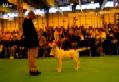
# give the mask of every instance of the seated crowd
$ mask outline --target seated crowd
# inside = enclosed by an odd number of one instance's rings
[[[39,46],[39,57],[45,56],[48,57],[50,52],[51,47],[49,46],[54,40],[58,46],[59,47],[65,50],[72,49],[74,49],[82,47],[87,47],[87,46],[91,48],[89,51],[81,52],[80,56],[81,55],[97,56],[112,55],[118,55],[119,53],[119,29],[118,25],[109,24],[101,28],[95,28],[91,26],[88,27],[90,28],[85,28],[83,25],[78,27],[79,26],[75,26],[64,28],[63,26],[54,28],[55,27],[47,27],[45,30],[41,29],[38,30]],[[24,47],[23,42],[24,37],[21,32],[1,32],[0,37],[0,58],[4,58],[13,56],[16,58],[26,58],[27,56],[26,54],[27,48]]]

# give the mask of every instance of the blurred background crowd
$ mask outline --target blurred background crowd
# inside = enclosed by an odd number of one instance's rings
[[[109,24],[105,24],[103,28],[94,28],[91,26],[88,27],[90,28],[85,28],[85,26],[69,26],[66,28],[62,27],[64,26],[53,28],[55,27],[49,27],[45,30],[41,28],[42,29],[37,30],[37,32],[39,39],[39,57],[50,57],[50,51],[51,47],[49,45],[53,42],[55,41],[58,46],[59,47],[65,50],[74,49],[76,49],[82,47],[90,47],[91,49],[80,53],[81,56],[96,56],[113,55],[118,55],[119,53],[119,25],[115,25],[110,23]],[[23,44],[24,36],[22,36],[22,32],[20,31],[14,31],[12,32],[1,32],[0,37],[0,58],[5,58],[12,57],[12,56],[16,58],[26,58],[27,56],[27,52],[26,54],[27,48],[25,48]]]

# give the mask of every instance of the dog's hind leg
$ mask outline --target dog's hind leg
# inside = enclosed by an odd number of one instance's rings
[[[78,71],[80,67],[80,62],[78,57],[76,55],[73,59],[75,63],[76,67],[75,65],[75,70]]]

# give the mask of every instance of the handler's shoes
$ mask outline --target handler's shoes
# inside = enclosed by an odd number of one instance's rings
[[[32,76],[37,76],[41,74],[42,73],[38,71],[34,72],[31,71],[28,73]]]

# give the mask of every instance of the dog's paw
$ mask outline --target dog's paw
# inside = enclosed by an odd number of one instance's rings
[[[59,73],[63,71],[59,70],[57,70],[58,73],[59,71]]]
[[[57,72],[62,72],[62,70],[58,68],[57,67]]]
[[[76,68],[74,69],[77,71],[80,69]]]
[[[81,67],[76,67],[75,69],[77,72],[80,68]]]

